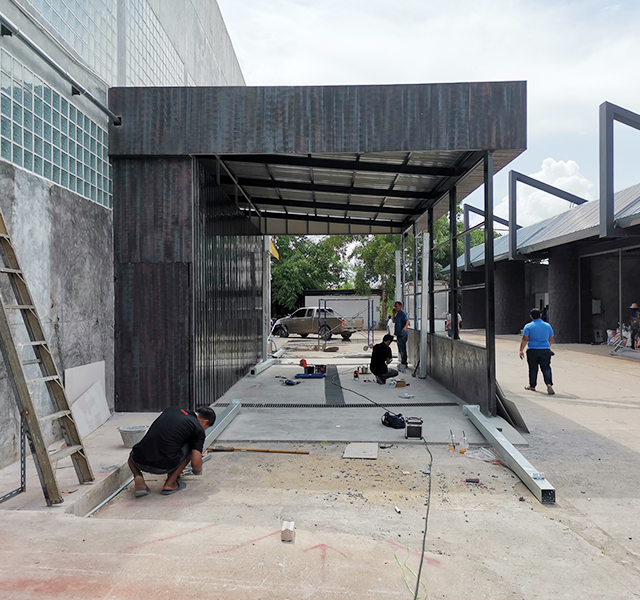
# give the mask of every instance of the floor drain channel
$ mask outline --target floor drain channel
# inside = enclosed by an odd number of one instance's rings
[[[317,404],[285,403],[249,403],[241,402],[243,408],[321,408],[325,409],[342,408],[380,408],[372,404],[359,403],[338,405]],[[459,406],[456,402],[439,402],[435,403],[431,403],[385,403],[384,407],[432,407]],[[229,403],[214,404],[214,408],[219,407],[228,407]]]

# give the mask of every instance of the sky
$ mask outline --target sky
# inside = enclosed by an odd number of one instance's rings
[[[590,200],[598,198],[598,106],[606,100],[640,114],[640,3],[636,0],[534,0],[217,0],[221,10],[248,85],[344,85],[526,80],[528,93],[528,149],[495,177],[495,213],[506,217],[507,173],[511,168]],[[614,128],[615,186],[617,191],[640,182],[640,132],[617,123]],[[518,223],[527,226],[571,208],[567,203],[520,184],[518,190]],[[480,207],[482,192],[475,192],[467,201]]]

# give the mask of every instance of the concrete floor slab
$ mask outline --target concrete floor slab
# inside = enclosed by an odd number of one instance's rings
[[[378,456],[378,444],[372,443],[350,443],[345,448],[343,454],[343,458],[348,459],[366,459],[375,460]]]

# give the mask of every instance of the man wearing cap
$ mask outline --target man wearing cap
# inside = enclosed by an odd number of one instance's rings
[[[634,302],[630,306],[630,333],[631,349],[636,350],[638,339],[640,335],[640,319],[639,315],[638,304]]]
[[[371,373],[375,375],[377,383],[384,385],[387,379],[398,376],[398,371],[394,369],[390,369],[386,366],[392,361],[392,352],[389,346],[393,340],[393,336],[389,334],[385,334],[381,343],[374,345],[371,358],[370,367]]]
[[[178,482],[178,478],[190,461],[195,475],[202,474],[202,455],[205,438],[205,430],[215,424],[216,416],[214,410],[208,407],[197,408],[195,412],[176,407],[170,407],[165,410],[152,424],[142,440],[133,446],[128,463],[134,477],[135,497],[142,497],[148,495],[150,491],[145,482],[142,471],[154,474],[168,474],[161,493],[163,495],[169,495],[182,490],[187,486],[184,482]]]
[[[527,355],[527,360],[529,368],[529,385],[524,387],[526,390],[535,391],[539,367],[542,372],[544,381],[547,386],[547,394],[554,395],[551,366],[550,365],[552,353],[550,348],[552,343],[554,343],[554,333],[550,324],[541,320],[541,311],[535,308],[530,311],[531,322],[525,325],[519,351],[520,358],[524,359],[524,349],[528,344]]]

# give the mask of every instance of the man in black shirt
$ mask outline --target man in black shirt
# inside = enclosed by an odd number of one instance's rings
[[[195,475],[202,473],[202,455],[205,438],[205,430],[213,425],[216,419],[215,411],[208,407],[200,407],[194,412],[175,407],[170,407],[164,411],[152,424],[142,440],[133,446],[128,463],[134,476],[135,496],[140,497],[150,494],[141,471],[153,474],[169,474],[160,494],[169,495],[186,488],[184,482],[178,483],[177,479],[190,461]]]
[[[388,369],[387,365],[392,362],[392,353],[390,345],[394,338],[391,334],[386,334],[381,343],[374,345],[371,358],[370,367],[371,371],[376,377],[377,383],[384,385],[387,379],[398,376],[398,371],[394,369]]]

